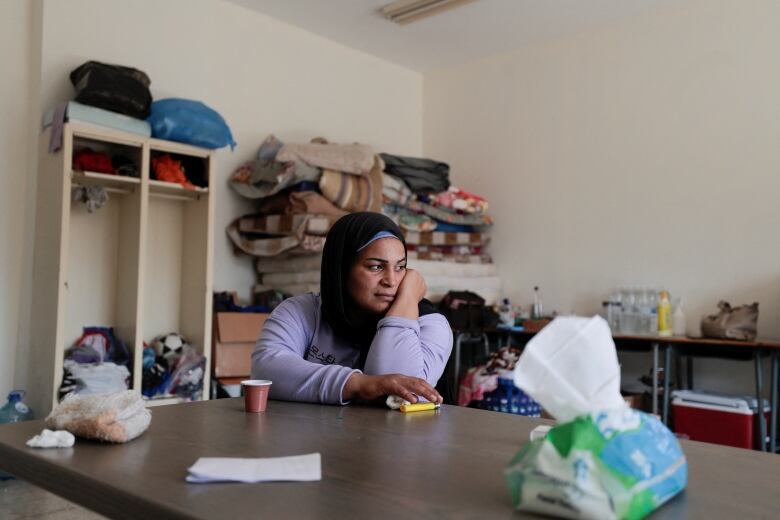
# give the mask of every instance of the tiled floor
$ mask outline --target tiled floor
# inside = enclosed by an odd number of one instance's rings
[[[4,520],[36,519],[69,520],[101,520],[105,517],[86,509],[35,486],[19,480],[0,481],[0,517]]]

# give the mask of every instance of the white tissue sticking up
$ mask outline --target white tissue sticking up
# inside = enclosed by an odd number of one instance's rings
[[[45,428],[40,434],[33,437],[26,442],[27,446],[37,448],[65,448],[74,446],[75,439],[74,435],[67,431],[62,430],[58,431],[53,431]]]
[[[557,318],[539,332],[526,346],[514,371],[514,384],[541,404],[544,409],[560,422],[568,422],[578,416],[597,411],[617,409],[627,406],[620,393],[620,370],[615,347],[608,324],[603,318],[597,316],[592,318],[562,317]]]

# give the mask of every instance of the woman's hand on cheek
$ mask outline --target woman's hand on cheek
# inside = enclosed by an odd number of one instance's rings
[[[408,297],[416,303],[423,299],[427,291],[427,285],[422,275],[417,270],[411,269],[406,269],[405,275],[399,287],[398,291],[397,298]]]
[[[443,401],[441,395],[428,383],[424,379],[399,374],[377,375],[368,375],[357,373],[352,374],[345,385],[343,392],[343,400],[357,399],[370,401],[390,395],[396,395],[412,403],[416,403],[419,395],[430,402],[439,403]]]

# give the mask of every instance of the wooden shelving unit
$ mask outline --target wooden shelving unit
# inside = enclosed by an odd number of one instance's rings
[[[111,326],[132,351],[132,388],[141,390],[143,344],[161,333],[180,332],[207,358],[202,397],[208,398],[210,373],[214,195],[213,176],[215,160],[213,151],[177,143],[168,142],[95,126],[71,122],[64,126],[62,149],[56,153],[48,153],[49,131],[41,138],[36,219],[33,303],[35,311],[30,350],[32,369],[28,398],[39,416],[45,416],[57,401],[57,393],[61,382],[64,353],[80,335],[83,326]],[[151,158],[162,153],[195,161],[203,167],[207,186],[190,189],[177,184],[153,180],[151,173]],[[81,147],[128,157],[137,167],[139,177],[121,176],[72,169],[73,155]],[[104,186],[109,197],[107,205],[89,214],[83,204],[71,200],[71,190],[76,186]],[[182,401],[174,397],[150,400],[150,406]]]

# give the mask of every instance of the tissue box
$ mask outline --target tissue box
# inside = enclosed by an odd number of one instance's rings
[[[686,435],[692,440],[750,449],[759,449],[758,436],[755,431],[757,404],[755,398],[723,395],[705,392],[677,391],[672,394],[672,416],[675,432]],[[769,424],[769,404],[764,400],[765,422]]]
[[[517,509],[559,517],[600,520],[621,519],[634,520],[643,518],[680,492],[687,484],[687,461],[676,438],[656,417],[627,408],[584,415],[552,428],[545,437],[527,443],[516,455],[505,472],[512,501]]]

